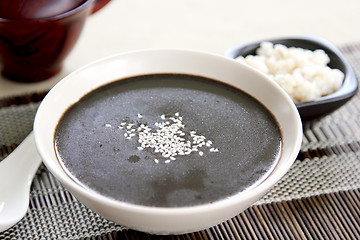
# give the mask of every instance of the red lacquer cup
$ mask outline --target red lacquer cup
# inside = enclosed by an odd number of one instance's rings
[[[44,80],[58,73],[62,68],[64,60],[72,49],[78,39],[88,16],[105,6],[111,0],[70,0],[64,1],[50,0],[38,0],[34,1],[20,0],[6,0],[0,6],[0,60],[1,72],[4,77],[11,80],[23,82],[35,82]]]

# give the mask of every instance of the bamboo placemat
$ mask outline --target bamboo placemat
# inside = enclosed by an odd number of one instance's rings
[[[235,217],[223,223],[203,231],[177,236],[156,236],[127,229],[101,217],[83,205],[56,180],[43,165],[39,169],[33,182],[28,212],[22,221],[7,231],[0,233],[0,239],[145,239],[329,239],[360,239],[360,95],[358,94],[345,105],[336,111],[322,118],[304,123],[304,137],[300,154],[291,169],[277,185],[265,196],[249,208]],[[37,107],[46,93],[35,93],[23,96],[0,99],[0,161],[6,157],[25,137],[32,130],[32,123]],[[360,76],[360,44],[349,44],[340,48],[353,67],[358,77]]]

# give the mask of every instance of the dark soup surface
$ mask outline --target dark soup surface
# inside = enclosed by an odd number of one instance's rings
[[[217,81],[197,76],[177,74],[155,74],[134,77],[117,81],[95,90],[70,107],[59,122],[55,135],[55,146],[58,158],[64,169],[73,179],[87,188],[114,199],[139,205],[163,207],[194,206],[227,198],[253,187],[269,175],[277,163],[281,153],[281,132],[271,113],[255,99],[235,88]]]

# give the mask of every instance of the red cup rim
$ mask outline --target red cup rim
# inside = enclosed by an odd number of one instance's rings
[[[37,18],[26,18],[20,19],[4,18],[0,17],[0,22],[12,22],[31,21],[43,21],[56,20],[60,19],[65,18],[78,12],[85,8],[93,2],[96,0],[85,0],[83,3],[76,7],[68,11],[62,13],[47,17]]]

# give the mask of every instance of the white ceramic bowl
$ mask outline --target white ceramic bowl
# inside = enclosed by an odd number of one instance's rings
[[[45,165],[61,183],[85,205],[104,217],[132,229],[159,234],[177,234],[201,230],[220,223],[238,214],[264,195],[288,170],[295,160],[300,149],[302,138],[302,124],[297,110],[293,102],[281,88],[262,74],[233,60],[217,55],[201,52],[182,50],[158,49],[131,52],[113,56],[97,61],[78,70],[63,79],[50,91],[41,104],[36,115],[34,126],[34,130],[37,147]],[[150,73],[181,73],[198,75],[222,81],[241,89],[261,102],[272,112],[279,124],[283,139],[283,147],[280,159],[272,173],[256,187],[229,198],[209,204],[190,207],[168,208],[140,206],[110,199],[85,189],[72,180],[64,171],[57,159],[54,147],[54,134],[58,122],[65,111],[85,94],[100,86],[123,78]]]

